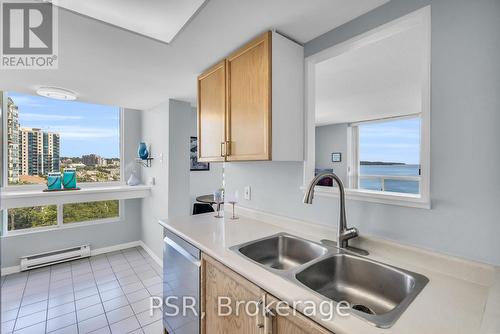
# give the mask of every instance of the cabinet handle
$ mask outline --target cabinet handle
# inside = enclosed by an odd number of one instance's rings
[[[257,307],[256,326],[257,328],[262,329],[265,327],[265,319],[263,319],[264,311],[263,313],[264,303],[264,297],[262,297],[258,302]]]
[[[273,334],[273,322],[275,315],[275,313],[271,310],[267,308],[266,307],[264,314],[265,314],[264,323],[264,334]]]
[[[226,156],[230,156],[231,154],[231,141],[226,141],[226,145],[225,146],[226,150],[225,154],[226,152]]]
[[[225,142],[221,142],[220,151],[221,157],[225,157]]]

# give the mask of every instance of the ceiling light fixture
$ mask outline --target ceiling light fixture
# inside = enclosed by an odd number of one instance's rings
[[[76,100],[77,96],[78,95],[74,92],[70,90],[65,89],[56,87],[41,87],[36,90],[36,92],[38,95],[54,99],[61,100],[69,101]]]

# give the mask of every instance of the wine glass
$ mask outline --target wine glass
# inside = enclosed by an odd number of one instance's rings
[[[237,191],[235,191],[229,194],[228,195],[227,202],[232,205],[232,215],[230,219],[233,220],[239,219],[239,217],[236,217],[235,214],[235,204],[238,203],[239,197],[239,192]]]
[[[213,193],[214,201],[215,202],[217,206],[216,205],[217,211],[216,209],[217,215],[216,213],[215,218],[222,218],[224,217],[220,215],[220,207],[223,202],[224,204],[224,192],[221,188]]]

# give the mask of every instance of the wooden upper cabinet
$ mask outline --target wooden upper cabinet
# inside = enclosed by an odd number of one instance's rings
[[[275,32],[266,32],[233,53],[222,62],[213,67],[198,78],[198,134],[199,160],[204,162],[215,161],[253,161],[262,160],[285,161],[303,161],[304,141],[304,105],[303,101],[304,89],[304,55],[302,46]]]
[[[218,161],[224,161],[225,139],[226,94],[226,62],[222,61],[198,77],[198,160],[203,162]]]
[[[268,32],[231,55],[227,60],[228,103],[226,132],[230,149],[227,161],[255,160],[271,160],[271,120],[271,51],[271,33]]]

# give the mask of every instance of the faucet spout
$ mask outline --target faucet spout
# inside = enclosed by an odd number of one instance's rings
[[[346,248],[348,245],[348,240],[357,237],[358,233],[357,229],[353,228],[347,228],[346,212],[345,207],[345,191],[343,183],[339,177],[335,173],[331,172],[324,172],[317,175],[310,183],[305,193],[304,197],[303,202],[307,204],[312,204],[314,196],[315,186],[322,180],[326,178],[331,178],[337,185],[339,189],[339,211],[340,215],[338,224],[337,237],[337,247],[342,248]]]

